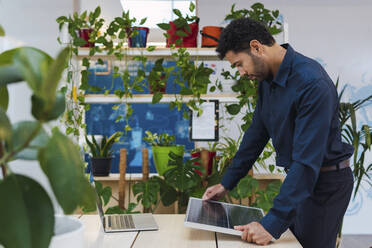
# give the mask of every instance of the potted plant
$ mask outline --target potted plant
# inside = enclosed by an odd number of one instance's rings
[[[172,152],[178,155],[183,157],[184,153],[184,145],[175,145],[175,136],[164,133],[158,135],[157,133],[152,133],[149,131],[145,131],[147,136],[142,139],[152,146],[153,159],[157,172],[161,176],[169,169],[168,165],[169,157],[169,153]]]
[[[233,4],[231,8],[230,13],[226,15],[224,20],[226,21],[230,21],[236,19],[247,17],[249,17],[262,23],[267,27],[269,32],[273,35],[275,35],[281,33],[283,29],[281,21],[279,19],[279,10],[272,10],[266,9],[262,3],[254,3],[251,7],[250,9],[245,9],[235,10],[235,4]]]
[[[339,101],[340,105],[339,110],[339,115],[341,131],[341,135],[346,142],[354,147],[354,153],[351,160],[351,167],[353,172],[355,185],[353,193],[354,199],[360,187],[361,183],[364,181],[371,184],[371,179],[369,174],[372,170],[372,163],[368,165],[365,165],[365,159],[366,153],[370,151],[372,147],[372,127],[366,124],[364,124],[358,127],[357,117],[356,112],[371,103],[372,103],[372,94],[362,99],[357,100],[353,102],[342,102],[341,99],[346,88],[345,85],[339,94]],[[339,247],[341,243],[342,233],[342,224],[336,242],[336,247]],[[338,88],[339,82],[339,78],[337,78],[336,84],[336,88]]]
[[[218,143],[217,142],[213,144],[209,143],[209,148],[205,148],[201,147],[196,148],[191,151],[191,156],[194,158],[200,158],[201,162],[201,164],[204,168],[204,170],[206,174],[203,176],[203,174],[199,171],[196,172],[201,176],[204,177],[211,175],[212,174],[213,164],[215,163],[216,159],[216,155],[217,147]],[[200,165],[200,162],[196,162],[197,165]]]
[[[91,161],[93,176],[108,176],[110,172],[113,157],[112,154],[113,154],[112,145],[119,140],[123,133],[121,132],[116,132],[108,138],[104,135],[99,145],[96,140],[94,135],[91,135],[92,143],[85,135],[85,140],[89,147],[91,155]]]
[[[60,241],[67,245],[74,241],[63,240],[68,237],[74,238],[77,243],[82,242],[83,232],[82,223],[76,219],[72,220],[77,228],[71,229],[63,225],[71,221],[71,217],[55,217],[55,213],[51,198],[44,188],[36,181],[30,177],[13,172],[9,162],[16,163],[17,159],[37,161],[49,182],[55,198],[65,214],[71,214],[79,205],[94,209],[95,203],[95,196],[94,191],[84,173],[84,165],[78,146],[75,144],[56,127],[51,130],[47,130],[52,120],[56,120],[65,110],[64,96],[56,90],[67,63],[67,59],[70,52],[68,48],[61,51],[55,60],[39,49],[28,47],[21,47],[0,53],[0,87],[6,89],[8,84],[25,81],[32,91],[31,101],[32,105],[31,110],[34,120],[11,123],[6,112],[9,98],[2,98],[0,110],[0,165],[2,169],[2,178],[0,182],[0,195],[1,199],[0,210],[0,244],[8,248],[17,247],[33,247],[48,248],[53,237],[53,246]],[[55,225],[60,229],[65,229],[66,233],[60,236],[54,232]]]
[[[118,203],[118,199],[112,195],[112,188],[109,186],[103,186],[101,182],[95,180],[95,188],[98,196],[98,200],[100,201],[102,206],[107,206],[111,199],[112,199]],[[124,209],[120,208],[120,206],[116,205],[109,207],[105,210],[105,214],[133,214],[138,213],[140,212],[134,210],[137,206],[138,205],[132,202],[128,202],[128,208]],[[93,209],[82,209],[83,213],[88,213],[96,210],[95,208]]]
[[[173,9],[173,13],[178,17],[173,21],[169,22],[169,24],[165,23],[156,24],[160,28],[168,32],[164,34],[167,39],[167,47],[173,46],[178,47],[197,47],[197,39],[199,18],[196,16],[191,16],[187,15],[184,17],[181,12],[181,11],[177,9]],[[192,12],[195,10],[195,6],[193,2],[190,2],[189,10]]]
[[[135,184],[132,186],[133,193],[136,198],[144,207],[144,212],[154,212],[161,201],[164,206],[169,206],[176,202],[177,202],[177,213],[185,213],[188,202],[190,196],[201,197],[205,190],[201,184],[201,176],[196,171],[204,172],[204,168],[195,163],[199,158],[194,158],[183,162],[183,156],[180,156],[170,151],[168,165],[169,169],[164,173],[164,177],[154,176],[149,179],[149,180]]]
[[[99,36],[99,29],[103,26],[104,22],[103,18],[99,18],[101,11],[99,5],[93,12],[89,12],[85,11],[80,15],[76,12],[72,15],[66,16],[62,16],[58,17],[56,21],[59,25],[59,29],[61,32],[63,25],[67,23],[68,32],[72,39],[72,45],[79,47],[94,47],[96,40]],[[77,48],[74,52],[77,54]]]
[[[150,94],[153,94],[152,103],[153,104],[159,103],[166,91],[167,82],[174,68],[173,66],[167,67],[162,66],[164,62],[164,58],[160,58],[155,61],[155,63],[153,67],[152,67],[147,79],[148,79],[148,82]]]
[[[201,99],[201,95],[207,93],[208,85],[211,83],[210,76],[214,71],[210,67],[205,66],[203,62],[198,64],[197,61],[192,61],[189,52],[184,48],[178,48],[176,52],[171,55],[175,60],[179,70],[172,71],[172,75],[176,78],[174,78],[174,83],[180,86],[180,91],[178,95],[175,95],[175,100],[170,102],[170,107],[171,109],[175,107],[179,110],[184,109],[186,110],[183,118],[189,119],[188,113],[190,109],[197,111],[200,116],[202,114],[202,110],[200,106],[205,100]],[[184,97],[190,97],[190,100],[184,101]]]

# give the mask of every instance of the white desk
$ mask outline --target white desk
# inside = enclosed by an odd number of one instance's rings
[[[100,220],[98,215],[84,215],[80,218],[85,226],[85,239],[87,248],[124,248],[128,247],[139,248],[145,248],[149,247],[154,248],[212,248],[221,247],[226,248],[235,247],[239,248],[258,247],[293,248],[301,248],[301,246],[291,232],[287,231],[279,240],[267,246],[259,246],[249,243],[244,242],[237,236],[216,233],[207,231],[192,229],[184,226],[184,215],[168,214],[162,215],[153,215],[159,227],[158,231],[125,232],[113,233],[104,233]]]

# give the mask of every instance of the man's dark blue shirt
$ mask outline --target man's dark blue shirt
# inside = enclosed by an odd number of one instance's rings
[[[241,145],[233,160],[233,164],[228,169],[221,183],[225,188],[231,190],[238,182],[251,168],[271,137],[276,153],[276,165],[290,169],[277,196],[274,201],[273,207],[260,222],[267,231],[276,239],[293,223],[297,206],[308,197],[312,195],[321,167],[332,166],[350,157],[353,152],[353,147],[341,141],[339,117],[339,102],[336,88],[331,79],[319,63],[294,51],[290,45],[286,44],[282,46],[287,49],[285,56],[275,77],[271,82],[265,81],[259,83],[258,98],[251,125],[245,133]]]

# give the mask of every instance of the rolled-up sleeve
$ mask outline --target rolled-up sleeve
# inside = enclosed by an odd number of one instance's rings
[[[302,203],[305,199],[311,195],[314,189],[324,157],[326,149],[332,118],[338,118],[335,114],[336,108],[337,93],[324,81],[319,81],[307,84],[304,88],[298,91],[296,102],[297,115],[295,119],[295,124],[293,140],[292,160],[289,171],[279,193],[274,200],[273,206],[268,213],[260,222],[264,227],[274,238],[278,239],[283,232],[293,223],[297,206]]]
[[[261,104],[258,100],[258,103],[256,107],[252,118],[252,122],[250,126],[244,134],[242,141],[236,154],[233,159],[232,165],[228,168],[221,182],[221,183],[226,189],[230,190],[234,188],[241,178],[245,176],[252,167],[255,162],[269,140],[269,136],[264,124],[262,120],[260,114]]]

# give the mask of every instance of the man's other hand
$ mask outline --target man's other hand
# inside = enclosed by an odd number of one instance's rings
[[[204,194],[202,198],[204,200],[218,200],[222,198],[227,192],[227,191],[222,184],[219,184],[212,186],[208,188],[207,189]]]
[[[244,240],[251,243],[255,243],[259,245],[268,245],[273,238],[271,234],[265,230],[265,229],[260,223],[256,222],[252,222],[252,223],[246,225],[234,226],[234,230],[238,230],[243,232],[241,236],[242,240]]]

